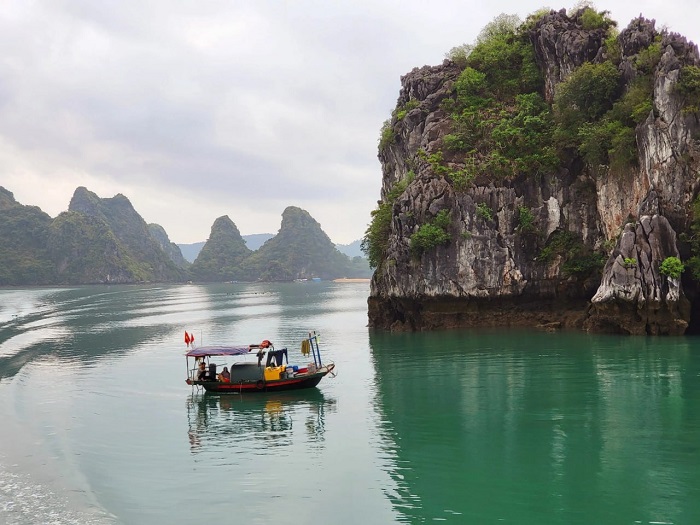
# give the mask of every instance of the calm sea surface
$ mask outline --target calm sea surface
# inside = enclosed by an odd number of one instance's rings
[[[700,340],[692,338],[625,338],[519,331],[464,331],[412,334],[371,333],[366,327],[367,283],[297,283],[0,290],[0,524],[186,524],[206,521],[258,524],[376,524],[441,522],[463,524],[700,524]],[[197,344],[251,344],[267,339],[290,349],[290,362],[308,363],[300,352],[300,340],[310,329],[320,332],[324,359],[336,362],[337,378],[326,377],[316,389],[285,394],[209,396],[185,385],[184,330],[195,333]]]

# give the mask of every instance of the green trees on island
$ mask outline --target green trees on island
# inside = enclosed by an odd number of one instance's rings
[[[84,188],[78,188],[74,194],[69,209],[53,219],[37,207],[21,205],[15,201],[13,194],[0,186],[0,286],[26,285],[165,282],[181,282],[191,279],[208,282],[274,280],[290,280],[302,278],[370,277],[371,271],[366,260],[360,257],[350,258],[338,251],[319,225],[306,211],[292,207],[284,211],[281,231],[256,252],[249,250],[235,225],[227,216],[215,220],[209,239],[192,266],[185,261],[178,247],[170,242],[164,229],[158,225],[146,223],[122,194],[105,200]]]
[[[321,228],[320,224],[306,211],[297,207],[291,206],[284,209],[280,230],[275,236],[264,243],[260,248],[241,263],[242,279],[249,280],[282,281],[317,277],[323,279],[331,279],[339,277],[368,277],[371,273],[365,260],[361,258],[350,259],[339,251]]]
[[[37,285],[54,283],[55,277],[55,269],[50,260],[47,247],[48,229],[51,222],[50,216],[42,211],[37,207],[20,205],[15,201],[12,193],[0,186],[0,285],[15,285],[24,284]]]
[[[633,79],[625,85],[619,69],[622,59],[616,24],[605,11],[597,11],[585,1],[569,14],[571,21],[583,31],[593,31],[603,47],[596,62],[585,62],[559,84],[551,104],[544,99],[544,76],[537,66],[532,35],[537,23],[550,10],[541,10],[531,15],[523,22],[515,15],[500,15],[484,28],[473,43],[454,47],[445,55],[462,70],[452,84],[452,94],[441,101],[441,109],[449,115],[450,130],[442,137],[441,147],[432,149],[430,154],[420,149],[409,162],[427,162],[433,175],[444,178],[458,192],[467,190],[478,180],[481,185],[492,181],[498,183],[518,177],[556,176],[560,169],[574,162],[583,162],[594,173],[604,169],[615,173],[637,165],[638,155],[635,133],[636,127],[653,113],[653,76],[661,56],[661,36],[655,39],[626,60],[634,69]],[[406,187],[397,184],[372,213],[372,219],[363,238],[363,247],[373,268],[381,265],[390,233],[392,204]],[[681,69],[678,91],[683,95],[686,109],[696,111],[700,104],[700,67],[686,66]],[[380,152],[392,147],[401,124],[397,107],[390,119],[383,124],[379,145]],[[519,233],[535,233],[535,217],[527,207],[515,210]],[[419,240],[429,231],[433,231],[432,239],[438,237],[431,224],[416,225],[416,246],[421,246],[421,252],[437,245]],[[573,272],[587,272],[590,267],[601,267],[600,254],[582,255],[587,260],[578,268],[569,268]],[[485,210],[477,208],[476,213],[486,220]]]
[[[519,29],[521,25],[517,17],[501,15],[483,30],[464,62],[464,69],[454,83],[454,97],[444,100],[443,107],[451,116],[453,130],[444,137],[444,148],[450,152],[459,153],[467,171],[458,175],[457,185],[464,186],[463,179],[473,180],[477,175],[492,178],[511,178],[523,172],[551,172],[556,166],[558,161],[551,139],[553,124],[552,111],[542,97],[543,78],[536,64],[534,50],[526,32]]]
[[[212,226],[209,238],[203,247],[190,269],[193,277],[198,281],[219,282],[230,281],[242,279],[243,275],[240,265],[252,252],[246,245],[237,227],[227,215],[216,219]]]
[[[68,211],[60,214],[50,225],[48,231],[48,247],[51,259],[56,265],[58,282],[70,284],[109,282],[142,282],[151,280],[150,265],[140,261],[128,248],[119,241],[106,221],[74,211]]]

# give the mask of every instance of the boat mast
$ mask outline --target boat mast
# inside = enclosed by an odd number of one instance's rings
[[[310,331],[308,340],[310,345],[312,356],[313,356],[315,365],[319,368],[323,366],[322,363],[319,346],[318,339],[318,335],[314,330],[313,335]]]

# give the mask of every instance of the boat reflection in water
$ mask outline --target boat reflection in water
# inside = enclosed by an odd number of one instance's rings
[[[324,441],[326,415],[336,410],[336,401],[315,388],[306,390],[283,392],[258,396],[234,395],[219,395],[203,393],[196,393],[188,397],[187,404],[189,429],[188,431],[191,453],[197,453],[209,448],[225,447],[229,452],[233,448],[239,447],[250,454],[252,442],[259,446],[256,453],[264,454],[270,446],[287,446],[297,442],[303,442],[307,448],[321,447]],[[303,431],[305,435],[299,435]]]

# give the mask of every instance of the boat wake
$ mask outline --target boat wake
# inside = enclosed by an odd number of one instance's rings
[[[96,525],[117,524],[115,519],[96,509],[87,509],[81,510],[73,508],[69,498],[57,494],[44,485],[33,480],[29,474],[13,472],[0,458],[0,523],[7,525],[43,525],[47,524],[60,525]]]

